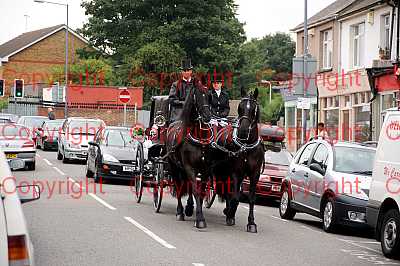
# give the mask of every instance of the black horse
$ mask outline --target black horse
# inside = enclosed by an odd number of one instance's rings
[[[252,94],[247,95],[242,87],[242,98],[238,108],[238,118],[230,133],[221,138],[222,135],[218,134],[216,147],[218,151],[213,153],[214,161],[212,172],[213,176],[216,176],[219,184],[217,185],[218,193],[226,202],[226,207],[223,212],[226,216],[226,223],[229,227],[235,225],[235,216],[239,202],[241,185],[245,177],[248,177],[250,181],[249,202],[249,212],[247,228],[248,232],[257,233],[257,226],[254,221],[254,210],[256,186],[259,180],[261,170],[264,160],[264,148],[258,134],[258,124],[260,117],[260,109],[257,102],[258,92],[257,88]]]
[[[205,179],[210,175],[208,166],[209,160],[210,143],[213,141],[212,130],[208,124],[211,118],[211,114],[208,103],[208,97],[207,92],[201,82],[198,82],[196,86],[192,89],[186,99],[180,118],[177,122],[171,124],[168,130],[166,144],[168,156],[168,160],[178,203],[176,216],[178,221],[183,221],[185,216],[192,216],[194,205],[192,194],[195,196],[196,204],[196,217],[195,226],[198,228],[206,228],[206,223],[202,212],[203,192],[204,188],[201,181]],[[189,193],[188,205],[186,206],[185,215],[181,198],[185,193]]]

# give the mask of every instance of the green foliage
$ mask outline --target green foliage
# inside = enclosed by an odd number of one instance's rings
[[[99,59],[89,59],[79,60],[76,64],[70,65],[69,72],[69,79],[72,84],[93,85],[111,85],[113,82],[113,70],[110,62],[107,60],[101,58]],[[64,67],[60,65],[53,68],[51,72],[52,74],[52,80],[60,82],[60,84],[64,84],[65,71]]]
[[[8,106],[8,102],[9,104],[8,98],[0,98],[0,111],[2,111],[2,110],[7,108]]]
[[[260,102],[261,116],[261,122],[265,123],[266,122],[270,122],[274,124],[279,120],[282,115],[284,115],[284,103],[282,98],[280,94],[278,93],[273,93],[271,102],[269,102],[269,91],[265,88],[258,88],[259,93],[258,100],[259,104]],[[254,88],[249,89],[253,91]]]

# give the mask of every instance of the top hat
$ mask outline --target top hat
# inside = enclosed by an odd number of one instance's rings
[[[191,59],[183,59],[181,63],[181,65],[180,69],[183,70],[192,70],[193,68],[191,61]]]
[[[224,83],[224,73],[221,73],[217,72],[217,68],[215,66],[213,72],[211,79],[211,82],[214,83]],[[218,70],[220,70],[219,68]]]

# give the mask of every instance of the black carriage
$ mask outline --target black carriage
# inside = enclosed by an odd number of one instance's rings
[[[155,211],[159,212],[161,205],[164,189],[167,184],[166,177],[168,177],[166,163],[163,159],[166,153],[165,143],[169,122],[170,109],[168,96],[153,96],[152,101],[150,115],[150,120],[145,131],[145,140],[142,145],[141,149],[140,168],[140,174],[135,179],[136,199],[139,204],[141,200],[144,186],[151,189],[148,191],[152,191]]]

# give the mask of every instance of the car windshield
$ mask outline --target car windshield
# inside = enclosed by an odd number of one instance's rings
[[[372,175],[373,168],[375,155],[376,151],[372,149],[362,148],[346,147],[342,147],[340,146],[335,148],[335,159],[334,170],[338,172],[354,174],[368,175]]]
[[[25,117],[25,121],[24,124],[26,127],[33,128],[40,128],[42,125],[44,121],[48,120],[47,118],[43,117]]]
[[[73,135],[77,135],[81,134],[88,135],[95,135],[97,131],[101,128],[103,122],[99,121],[95,120],[96,121],[90,120],[72,120],[68,127],[68,132]]]
[[[4,137],[8,138],[13,137],[18,137],[25,138],[29,137],[29,132],[31,131],[27,128],[22,126],[20,126],[13,124],[8,124],[10,125],[6,125],[0,126],[0,137]]]
[[[292,158],[289,152],[285,150],[281,150],[280,152],[276,152],[268,150],[265,153],[265,162],[269,164],[281,165],[285,166],[289,166]]]
[[[129,130],[108,130],[110,131],[106,132],[107,139],[106,140],[106,145],[113,146],[119,146],[123,147],[132,146],[134,142],[134,140],[132,136],[131,135]]]
[[[61,127],[63,122],[62,120],[58,121],[52,120],[53,121],[48,121],[43,125],[43,129],[49,131],[58,131]]]

